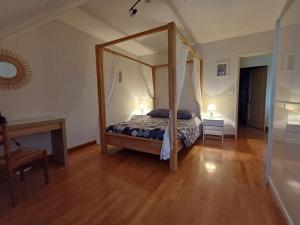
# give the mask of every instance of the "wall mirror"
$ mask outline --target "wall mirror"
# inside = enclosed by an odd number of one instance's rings
[[[23,87],[26,84],[30,81],[31,75],[31,69],[29,63],[22,57],[9,50],[4,49],[0,49],[0,88],[3,89],[15,89]]]

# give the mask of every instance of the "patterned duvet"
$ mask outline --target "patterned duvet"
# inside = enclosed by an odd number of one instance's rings
[[[111,133],[116,133],[138,137],[154,139],[162,141],[164,135],[165,129],[168,123],[168,118],[155,118],[148,116],[134,115],[130,120],[126,122],[122,122],[118,124],[112,125],[107,128],[107,131]],[[195,116],[188,120],[178,120],[177,131],[177,135],[179,139],[184,145],[186,147],[190,147],[197,140],[201,133],[201,127],[200,129],[201,122],[198,117]]]

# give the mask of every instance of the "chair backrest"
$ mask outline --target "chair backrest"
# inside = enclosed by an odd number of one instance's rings
[[[6,124],[0,124],[0,147],[2,144],[4,151],[4,157],[6,162],[6,166],[10,166],[10,155],[11,151],[10,146],[10,142],[8,134],[8,129]]]

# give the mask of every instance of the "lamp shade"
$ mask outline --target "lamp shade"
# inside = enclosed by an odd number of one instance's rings
[[[214,112],[212,111],[216,111],[216,106],[213,104],[209,104],[207,108],[207,111]]]

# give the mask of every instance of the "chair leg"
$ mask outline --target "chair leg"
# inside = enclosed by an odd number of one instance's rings
[[[14,176],[14,172],[11,170],[9,170],[9,183],[10,187],[11,201],[13,207],[16,206],[15,191]]]
[[[45,180],[45,184],[48,184],[49,182],[48,166],[48,160],[46,151],[44,151],[44,160],[43,158],[44,162],[44,172]]]
[[[20,173],[20,180],[23,182],[25,180],[25,176],[24,169],[22,166],[19,171]]]

